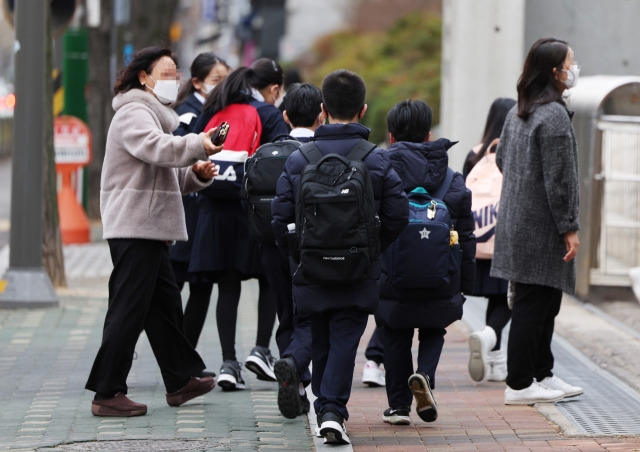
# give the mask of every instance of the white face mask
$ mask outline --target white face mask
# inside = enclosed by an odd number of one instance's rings
[[[203,88],[204,93],[208,95],[216,86],[217,85],[213,84],[202,83],[204,90]]]
[[[565,86],[569,89],[574,87],[577,83],[578,77],[579,79],[580,70],[580,66],[576,65],[573,65],[567,70],[564,71],[567,72],[567,78],[564,82]]]
[[[176,101],[179,89],[179,82],[176,80],[158,80],[157,82],[150,76],[148,77],[155,82],[153,92],[161,103],[168,105]]]

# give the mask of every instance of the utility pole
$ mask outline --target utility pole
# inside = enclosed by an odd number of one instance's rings
[[[48,23],[49,3],[41,0],[21,0],[15,2],[15,39],[19,49],[15,56],[15,90],[17,102],[14,111],[11,206],[11,222],[9,267],[2,279],[4,288],[0,293],[0,308],[38,308],[58,305],[58,299],[49,277],[42,264],[43,206],[43,182],[46,165],[44,161],[45,135],[44,117],[46,108],[51,108],[47,103],[45,70],[47,58],[46,49],[49,30]]]

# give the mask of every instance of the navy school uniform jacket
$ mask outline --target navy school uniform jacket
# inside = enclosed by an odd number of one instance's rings
[[[192,93],[181,103],[174,108],[180,119],[180,126],[172,133],[175,135],[183,136],[190,132],[190,130],[195,124],[202,111],[203,103],[196,97],[194,93]]]
[[[368,278],[349,284],[335,286],[309,283],[296,268],[296,264],[290,259],[292,269],[293,297],[300,315],[308,315],[329,310],[357,308],[370,313],[374,312],[378,302],[379,290],[380,264],[378,260],[372,265]],[[381,246],[383,250],[391,244],[408,223],[408,204],[402,188],[402,182],[391,166],[386,151],[376,148],[365,159],[365,163],[370,172],[377,209],[381,222]],[[272,224],[278,245],[282,247],[286,240],[287,224],[295,222],[295,211],[296,197],[300,175],[308,162],[300,151],[295,151],[288,159],[278,182],[276,196],[272,202]],[[323,125],[316,130],[314,141],[323,154],[336,153],[346,156],[356,143],[362,138],[367,139],[369,135],[369,129],[357,123]]]
[[[380,303],[376,312],[376,319],[384,325],[394,328],[417,328],[422,327],[443,328],[462,317],[462,308],[465,298],[461,293],[471,293],[474,287],[475,273],[475,251],[474,220],[471,208],[471,192],[466,187],[463,176],[459,173],[455,173],[453,180],[443,200],[448,207],[454,227],[458,232],[462,253],[462,257],[460,287],[452,298],[438,299],[430,298],[428,290],[414,299],[404,300],[399,291],[392,286],[384,272],[381,277]],[[398,142],[391,145],[387,152],[391,164],[402,180],[403,190],[409,192],[417,187],[422,187],[431,192],[436,191],[445,178],[448,166],[448,149],[456,144],[446,139],[440,139],[432,142],[415,143],[409,142]]]
[[[247,214],[240,199],[234,200],[210,200],[203,196],[198,206],[200,213],[197,235],[202,231],[227,231],[225,223],[232,221],[219,213],[220,209],[215,207],[214,203],[236,204],[235,208],[236,220],[242,225],[236,230],[237,236],[227,238],[217,237],[215,249],[212,253],[209,246],[199,247],[200,239],[192,250],[190,271],[198,271],[203,267],[219,269],[220,263],[223,259],[235,261],[234,267],[246,276],[262,274],[262,265],[258,251],[258,242],[248,236],[248,223]],[[274,105],[248,97],[248,104],[256,108],[262,124],[261,144],[271,141],[279,135],[285,135],[289,133],[289,129],[284,120],[281,112]],[[198,133],[202,131],[213,115],[211,111],[203,111],[195,125],[192,131]],[[208,214],[212,208],[217,210],[212,214]],[[209,234],[209,232],[202,232],[202,234]],[[232,260],[229,256],[236,256]],[[222,266],[227,267],[227,263]]]

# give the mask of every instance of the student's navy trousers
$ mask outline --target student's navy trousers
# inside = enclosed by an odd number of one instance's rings
[[[311,360],[311,323],[309,317],[299,317],[296,313],[292,295],[291,274],[288,259],[282,253],[275,244],[261,243],[260,248],[264,273],[272,289],[277,301],[277,313],[279,324],[275,337],[281,359],[287,356],[294,359],[298,370],[298,374],[305,386],[311,381],[309,367]]]
[[[411,407],[413,396],[408,385],[409,378],[414,372],[412,352],[413,339],[415,332],[415,328],[407,328],[395,329],[384,326],[380,328],[384,352],[385,376],[388,402],[391,408]],[[435,386],[435,375],[444,344],[444,337],[447,331],[443,328],[419,328],[418,333],[419,342],[416,372],[423,373],[429,377],[432,390]]]
[[[350,416],[346,406],[350,397],[356,356],[359,343],[367,324],[369,314],[359,309],[340,310],[328,311],[311,316],[312,346],[312,360],[313,364],[312,381],[312,389],[316,399],[314,403],[315,413],[320,414],[327,410],[333,411],[339,414],[346,420]]]

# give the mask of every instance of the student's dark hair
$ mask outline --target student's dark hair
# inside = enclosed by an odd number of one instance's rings
[[[203,82],[211,71],[217,64],[221,64],[230,70],[230,66],[226,62],[226,61],[211,52],[202,52],[193,61],[190,67],[190,77],[186,83],[184,83],[180,90],[174,106],[181,104],[186,98],[196,90],[191,79],[195,78],[201,82]]]
[[[432,111],[428,104],[420,100],[405,100],[397,103],[389,112],[387,116],[387,124],[388,132],[391,133],[396,141],[404,141],[418,143],[425,141],[431,129],[432,123]]]
[[[148,47],[140,50],[135,53],[130,62],[120,73],[114,85],[114,94],[118,94],[135,88],[144,90],[144,86],[140,83],[138,75],[140,71],[144,71],[150,75],[158,60],[165,56],[171,57],[177,66],[178,63],[177,58],[169,48],[155,47]]]
[[[283,71],[279,64],[274,60],[266,58],[257,59],[250,67],[240,67],[231,72],[209,95],[203,107],[203,110],[214,114],[223,109],[229,105],[239,103],[248,103],[251,95],[251,87],[259,90],[273,84],[280,86],[283,84]]]
[[[284,73],[284,80],[283,78],[285,92],[291,85],[302,83],[302,79],[300,74],[297,68],[288,68]]]
[[[293,127],[312,127],[321,112],[322,94],[319,88],[313,84],[305,83],[304,84],[295,83],[289,87],[284,99],[284,106],[287,116]]]
[[[463,173],[467,174],[477,163],[484,156],[493,140],[500,137],[507,114],[517,102],[513,99],[509,98],[498,98],[493,101],[490,107],[487,117],[481,143],[482,143],[480,150],[466,161]]]
[[[336,119],[347,120],[352,119],[360,113],[365,103],[366,89],[365,84],[362,78],[356,74],[347,70],[341,69],[332,72],[325,77],[322,83],[322,88],[323,104],[328,115]]]
[[[525,120],[540,105],[556,101],[563,103],[562,94],[564,90],[564,83],[554,78],[553,68],[559,71],[563,69],[563,64],[569,52],[568,42],[552,38],[543,38],[535,42],[531,48],[526,58],[522,73],[518,80],[517,86],[518,98],[518,116]]]

